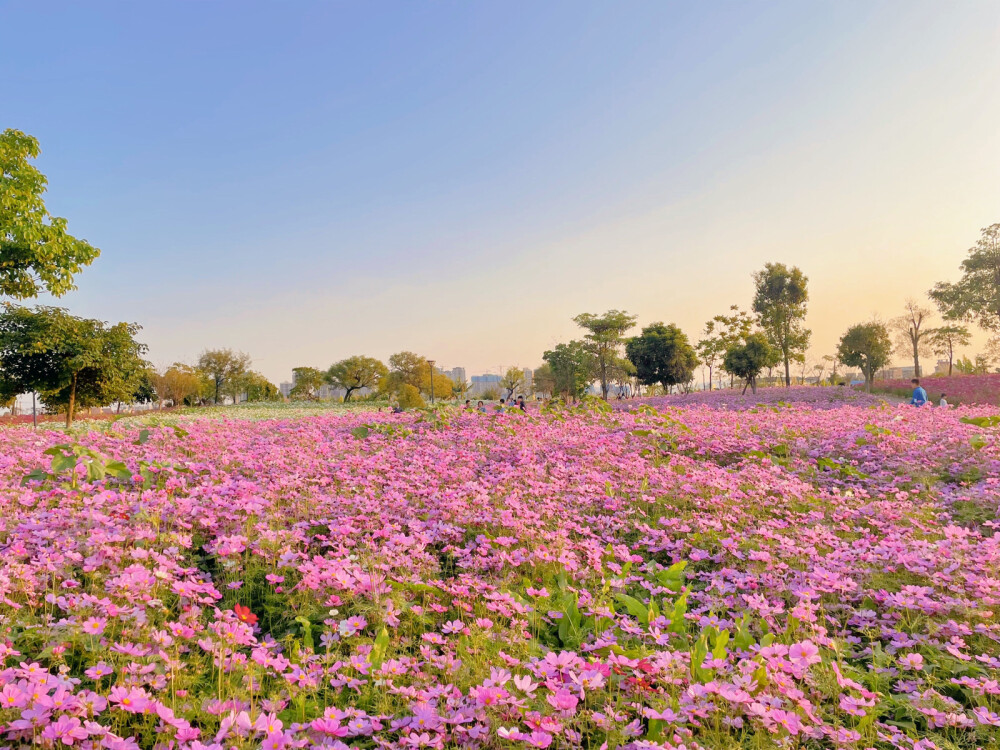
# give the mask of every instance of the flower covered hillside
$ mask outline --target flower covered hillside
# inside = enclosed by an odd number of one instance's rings
[[[67,440],[66,433],[0,430],[0,745],[100,748],[468,747],[473,748],[968,748],[992,746],[1000,735],[1000,536],[1000,423],[987,408],[947,410],[846,402],[834,407],[784,403],[738,410],[683,406],[629,411],[545,410],[541,413],[382,415],[341,412],[270,421],[198,420],[171,426],[112,426]]]

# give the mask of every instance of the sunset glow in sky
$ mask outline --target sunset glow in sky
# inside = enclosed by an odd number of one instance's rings
[[[0,128],[15,127],[39,138],[43,152],[37,166],[50,178],[49,209],[104,252],[61,303],[79,315],[140,322],[153,362],[192,361],[203,348],[228,346],[250,352],[258,369],[275,381],[289,379],[293,365],[324,366],[348,355],[412,350],[473,374],[510,365],[537,367],[543,350],[577,335],[572,316],[614,308],[680,325],[695,341],[706,319],[752,299],[751,273],[772,260],[800,266],[810,279],[814,360],[831,352],[845,327],[875,315],[890,318],[940,280],[957,280],[961,261],[983,227],[1000,219],[1000,4],[992,2],[589,3],[571,2],[398,3],[0,3]]]

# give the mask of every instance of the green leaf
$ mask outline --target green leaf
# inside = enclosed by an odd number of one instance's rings
[[[649,612],[647,606],[635,598],[626,594],[618,593],[615,598],[624,605],[630,615],[637,619],[644,625],[648,625],[649,619]]]
[[[118,479],[129,479],[132,475],[130,469],[123,462],[111,460],[107,462],[104,467],[108,474]]]
[[[374,641],[372,650],[369,657],[369,661],[373,668],[377,670],[381,665],[385,657],[389,642],[389,635],[387,630],[384,626]]]
[[[312,626],[310,621],[305,616],[297,616],[294,621],[301,624],[303,629],[303,645],[309,649],[314,649],[314,642],[312,632]]]
[[[726,655],[726,647],[730,640],[730,635],[728,630],[724,630],[716,636],[712,652],[714,659],[724,659]]]
[[[350,434],[357,439],[362,440],[368,437],[371,432],[370,428],[366,425],[361,425],[350,430]]]
[[[88,481],[91,482],[99,481],[105,477],[105,466],[103,462],[98,460],[90,460],[87,464],[87,471],[86,476]]]
[[[66,454],[61,452],[53,455],[52,464],[52,474],[59,474],[65,471],[75,468],[77,461],[77,457],[72,454]]]
[[[979,451],[989,443],[983,435],[978,434],[974,435],[970,438],[970,445],[974,450]]]
[[[30,481],[45,481],[50,478],[50,474],[40,467],[33,470],[22,478],[22,485],[26,484]]]
[[[150,434],[150,430],[144,429],[140,431],[138,438],[135,443],[137,445],[142,445],[149,441]]]

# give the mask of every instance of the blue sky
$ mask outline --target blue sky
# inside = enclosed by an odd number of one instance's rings
[[[575,334],[572,316],[617,307],[639,314],[641,323],[672,320],[696,337],[705,320],[734,303],[749,304],[752,272],[771,259],[797,264],[811,277],[815,358],[829,351],[846,325],[876,314],[889,318],[938,280],[956,277],[960,260],[981,227],[1000,220],[1000,6],[990,2],[586,3],[266,3],[243,2],[104,3],[0,2],[0,127],[16,127],[40,138],[51,210],[104,252],[61,303],[81,314],[141,322],[154,363],[193,359],[205,347],[230,346],[250,352],[259,368],[277,382],[296,365],[323,366],[357,352],[381,357],[405,348],[477,372],[509,365],[536,366],[544,349]]]

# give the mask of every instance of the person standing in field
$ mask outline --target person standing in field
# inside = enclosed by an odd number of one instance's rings
[[[914,387],[911,400],[911,405],[917,406],[917,407],[925,405],[928,401],[928,397],[926,391],[921,387],[919,379],[914,378],[911,383]]]

